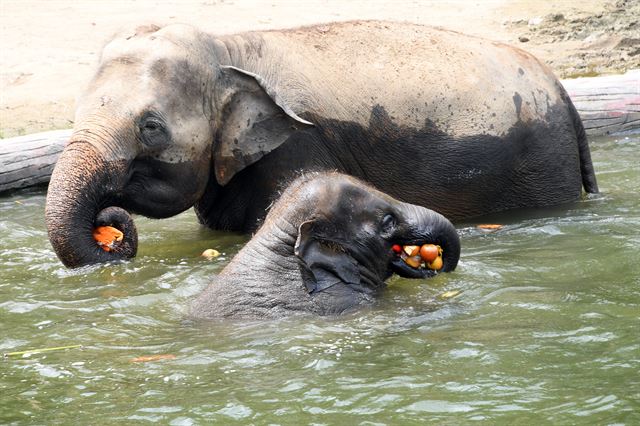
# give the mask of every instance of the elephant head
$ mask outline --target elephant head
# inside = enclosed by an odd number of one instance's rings
[[[440,214],[423,207],[399,201],[354,178],[336,173],[328,173],[311,180],[303,179],[301,193],[297,193],[290,202],[296,205],[307,203],[313,207],[303,207],[296,217],[297,223],[304,219],[297,227],[297,232],[294,253],[299,260],[306,277],[305,285],[309,292],[318,292],[338,282],[362,287],[366,291],[382,288],[382,283],[394,273],[407,278],[423,278],[435,275],[436,271],[428,268],[409,266],[400,255],[392,250],[392,246],[420,246],[427,243],[441,246],[443,253],[443,265],[440,272],[454,271],[460,255],[460,242],[455,228],[450,221]],[[280,217],[284,214],[275,208],[273,214]]]
[[[234,317],[279,317],[298,311],[324,315],[341,313],[356,306],[372,302],[385,286],[384,281],[394,273],[408,278],[422,278],[456,269],[460,254],[460,242],[455,227],[443,216],[426,208],[398,201],[352,177],[332,172],[305,175],[293,182],[270,210],[262,226],[251,240],[231,261],[210,286],[205,289],[192,305],[191,315],[201,318]],[[411,267],[392,249],[394,245],[421,245],[425,243],[437,244],[442,248],[443,266],[438,272],[424,267]]]
[[[46,218],[50,241],[62,262],[69,267],[133,257],[137,247],[137,234],[129,213],[158,218],[173,216],[191,207],[201,198],[207,187],[226,183],[235,174],[279,145],[295,130],[309,125],[283,104],[258,76],[220,63],[228,61],[228,53],[221,43],[189,26],[174,25],[163,28],[142,26],[133,33],[117,37],[104,48],[97,72],[79,101],[76,113],[74,131],[52,174],[47,197]],[[124,232],[124,238],[109,252],[102,250],[92,238],[92,230],[99,225],[114,226]]]

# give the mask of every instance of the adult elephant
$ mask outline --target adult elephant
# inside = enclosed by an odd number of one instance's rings
[[[282,317],[297,313],[310,313],[320,315],[342,314],[358,307],[372,304],[386,287],[385,282],[393,273],[410,278],[425,278],[438,273],[424,265],[409,266],[399,253],[393,251],[392,246],[436,244],[442,248],[442,266],[437,272],[448,272],[455,269],[460,256],[460,242],[455,227],[443,216],[423,207],[400,202],[351,177],[336,173],[306,174],[292,183],[270,210],[263,224],[246,246],[239,252],[207,288],[197,298],[191,306],[191,316],[198,318],[242,317],[247,318]]]
[[[194,206],[200,221],[213,228],[246,231],[254,228],[281,185],[299,170],[336,170],[361,178],[402,201],[430,207],[454,220],[514,208],[547,206],[577,200],[582,190],[598,191],[584,131],[573,104],[552,72],[531,55],[503,44],[425,26],[385,22],[348,22],[297,29],[214,36],[185,25],[142,28],[114,39],[104,48],[96,74],[78,103],[74,132],[51,177],[45,216],[52,245],[64,264],[71,267],[134,255],[130,242],[105,253],[92,240],[92,227],[106,222],[130,229],[128,211],[155,218],[169,217]]]

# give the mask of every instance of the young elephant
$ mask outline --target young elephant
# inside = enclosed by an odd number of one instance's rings
[[[456,267],[460,252],[459,238],[453,225],[442,215],[422,207],[400,202],[354,178],[336,173],[309,174],[297,179],[284,193],[268,214],[263,225],[251,240],[232,260],[211,285],[202,292],[192,305],[192,316],[199,318],[240,317],[282,317],[299,311],[323,315],[339,314],[361,305],[370,304],[385,286],[384,281],[394,273],[406,277],[417,278],[435,275],[435,271],[422,267],[413,269],[392,249],[393,245],[419,245],[425,243],[437,244],[442,248],[443,266],[439,271],[451,271]]]

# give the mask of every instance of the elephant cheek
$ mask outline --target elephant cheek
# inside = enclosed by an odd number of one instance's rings
[[[66,266],[73,267],[132,257],[137,250],[137,235],[134,235],[133,223],[127,213],[128,221],[121,211],[120,223],[126,223],[127,230],[131,235],[125,237],[126,244],[130,249],[105,251],[97,244],[92,235],[99,212],[107,206],[126,178],[126,161],[107,163],[89,144],[81,142],[71,142],[64,151],[55,167],[48,189],[45,213],[45,217],[50,241],[57,255]]]
[[[172,163],[155,160],[137,160],[134,164],[132,177],[127,184],[118,194],[118,204],[134,213],[157,219],[170,217],[178,214],[193,206],[200,200],[204,193],[209,179],[209,170],[208,163],[204,164],[194,161],[188,161]]]

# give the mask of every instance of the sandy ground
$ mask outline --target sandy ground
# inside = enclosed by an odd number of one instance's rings
[[[87,0],[66,1],[54,0],[0,0],[0,138],[46,130],[72,127],[75,99],[91,76],[102,46],[119,30],[150,22],[161,24],[178,22],[193,24],[214,33],[226,33],[250,30],[280,28],[332,21],[360,19],[384,19],[440,26],[516,45],[533,53],[545,61],[562,77],[622,72],[640,66],[640,0],[450,0],[446,1],[300,0],[202,0],[198,1],[156,0],[107,1]]]

